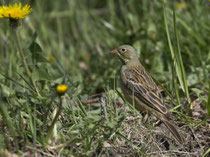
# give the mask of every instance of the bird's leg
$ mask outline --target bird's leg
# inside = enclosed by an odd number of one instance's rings
[[[157,121],[153,123],[153,127],[158,126],[162,123],[160,120],[157,120]]]

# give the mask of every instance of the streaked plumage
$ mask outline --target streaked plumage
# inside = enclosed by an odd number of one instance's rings
[[[125,96],[128,102],[132,104],[134,99],[135,104],[135,108],[141,112],[144,111],[155,114],[157,118],[159,118],[166,126],[171,132],[179,143],[184,143],[185,141],[183,137],[172,123],[170,119],[171,116],[164,103],[161,94],[158,89],[157,85],[156,85],[151,77],[146,71],[139,61],[138,56],[134,48],[128,45],[122,45],[117,49],[113,50],[112,53],[117,55],[121,61],[122,63],[121,69],[120,72],[120,82],[123,93]]]

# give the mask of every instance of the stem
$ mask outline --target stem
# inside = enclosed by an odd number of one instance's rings
[[[35,89],[38,96],[40,95],[37,87],[36,86],[35,82],[32,80],[31,73],[29,69],[28,64],[26,63],[22,48],[20,41],[19,35],[17,31],[18,30],[14,30],[17,42],[18,48],[21,58],[22,61],[25,69],[26,71],[26,73],[33,85]]]
[[[48,130],[46,138],[46,143],[48,144],[50,138],[52,134],[52,132],[56,122],[57,122],[57,120],[60,114],[62,109],[62,104],[63,100],[60,96],[60,101],[57,113],[56,114],[54,119],[53,120],[53,121]]]

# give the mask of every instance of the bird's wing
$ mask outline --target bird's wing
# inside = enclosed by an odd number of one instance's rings
[[[127,88],[128,88],[132,91],[133,91],[135,96],[146,105],[154,110],[155,110],[167,116],[169,113],[163,102],[162,97],[156,85],[153,81],[151,77],[146,73],[145,69],[141,66],[142,67],[133,67],[125,70],[124,73],[126,80],[125,84]]]

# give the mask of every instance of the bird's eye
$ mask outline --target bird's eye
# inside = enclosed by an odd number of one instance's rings
[[[127,50],[124,48],[122,48],[121,51],[124,52]]]

